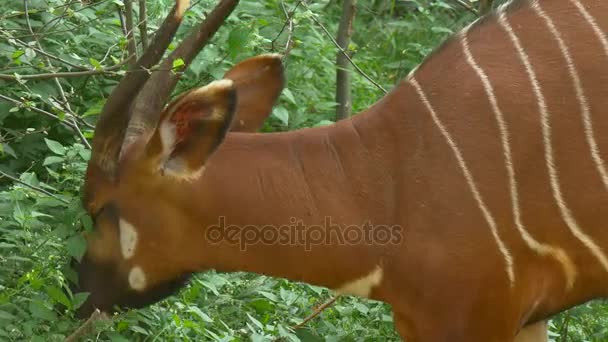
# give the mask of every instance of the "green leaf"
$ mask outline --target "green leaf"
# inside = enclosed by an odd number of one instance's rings
[[[213,319],[209,316],[203,312],[197,307],[195,306],[191,306],[188,310],[189,312],[194,314],[199,317],[202,321],[209,323],[213,323]]]
[[[64,160],[64,158],[63,157],[55,156],[49,156],[48,158],[47,156],[43,162],[43,166],[45,166],[58,163],[62,163]]]
[[[287,88],[286,87],[283,91],[283,95],[293,104],[295,105],[296,103],[293,93]]]
[[[66,248],[68,255],[75,258],[80,261],[86,250],[86,241],[84,237],[80,234],[72,236],[66,243]]]
[[[172,68],[175,69],[179,69],[185,65],[185,63],[183,59],[181,58],[177,58],[179,59],[174,60],[172,64]]]
[[[51,151],[58,155],[65,155],[66,150],[64,146],[62,146],[59,142],[45,138],[45,140],[44,138],[46,144]]]
[[[248,41],[249,35],[251,31],[249,28],[243,27],[237,27],[230,32],[228,39],[228,50],[230,54],[233,59],[241,52],[246,45]]]
[[[72,304],[65,292],[58,288],[54,286],[50,286],[46,287],[46,292],[49,296],[50,297],[57,302],[69,308],[71,308]]]
[[[272,116],[276,117],[278,119],[286,126],[288,126],[289,120],[289,112],[283,107],[279,106],[274,108],[272,112]]]
[[[11,57],[14,60],[18,59],[25,54],[25,51],[23,50],[18,50],[14,51]]]
[[[94,67],[96,70],[100,70],[104,68],[103,67],[100,62],[95,59],[91,57],[90,59],[89,57],[89,63],[94,66]]]
[[[40,302],[36,301],[31,301],[29,305],[29,309],[32,315],[38,318],[49,321],[53,321],[57,319],[57,316],[55,312],[45,306],[45,305]]]
[[[100,113],[101,113],[102,110],[105,103],[105,100],[100,100],[96,102],[96,103],[89,107],[87,111],[83,114],[82,113],[82,117],[88,117],[86,116],[96,115]]]
[[[250,321],[260,329],[262,330],[264,329],[264,325],[259,321],[248,313],[247,314],[247,315]]]
[[[0,320],[10,321],[15,319],[17,318],[13,315],[7,312],[0,310]]]
[[[86,300],[89,297],[90,293],[86,292],[81,292],[83,293],[79,293],[75,294],[73,298],[71,303],[71,307],[74,309],[78,309]]]
[[[83,215],[80,219],[81,222],[86,231],[92,231],[93,229],[93,222],[90,216],[88,215]]]

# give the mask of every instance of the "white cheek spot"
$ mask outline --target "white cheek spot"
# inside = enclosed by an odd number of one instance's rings
[[[138,234],[134,226],[125,220],[121,218],[119,221],[120,241],[121,251],[124,258],[127,259],[131,258],[135,253],[136,248],[138,239]]]
[[[376,266],[376,268],[367,275],[361,278],[354,281],[348,283],[335,290],[339,293],[354,295],[362,297],[369,297],[373,288],[377,286],[382,282],[383,276],[383,271],[380,266]]]
[[[240,126],[244,126],[245,124],[244,120],[240,120],[239,122]]]
[[[129,273],[128,278],[129,284],[131,288],[137,291],[141,291],[145,289],[146,285],[146,277],[141,267],[137,266],[134,266]]]

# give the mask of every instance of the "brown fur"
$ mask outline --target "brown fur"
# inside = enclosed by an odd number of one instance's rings
[[[539,255],[525,244],[514,224],[500,133],[482,83],[465,60],[459,41],[454,38],[424,63],[414,75],[457,144],[496,223],[500,236],[513,257],[515,280],[511,287],[500,252],[463,176],[463,172],[410,82],[404,81],[372,107],[358,115],[331,126],[274,134],[211,133],[220,145],[205,163],[204,176],[191,183],[174,180],[157,173],[153,163],[134,148],[123,158],[118,183],[111,189],[90,171],[86,182],[95,195],[88,197],[92,214],[107,206],[116,212],[99,216],[82,272],[93,278],[97,248],[106,249],[118,280],[135,264],[144,269],[149,287],[175,289],[173,281],[190,273],[212,268],[222,271],[250,271],[335,288],[363,277],[379,265],[385,274],[380,285],[372,290],[371,297],[392,304],[396,328],[407,341],[514,341],[519,331],[518,341],[547,340],[543,320],[584,301],[607,296],[607,273],[585,247],[573,237],[560,215],[549,185],[537,102],[524,69],[507,35],[492,17],[473,27],[467,36],[472,54],[489,76],[508,125],[523,222],[531,235],[541,242],[564,248],[578,270],[572,290],[567,288],[562,266],[553,258]],[[528,2],[521,2],[506,14],[536,70],[551,116],[556,167],[559,172],[563,195],[581,227],[601,246],[608,250],[608,232],[605,228],[608,193],[601,182],[586,145],[578,102],[561,51],[540,19],[530,10]],[[223,216],[232,225],[282,226],[296,218],[306,225],[322,225],[328,216],[342,228],[351,224],[400,225],[404,238],[395,245],[317,245],[308,251],[303,243],[287,245],[257,243],[244,251],[226,241],[214,245],[204,235]],[[551,16],[568,44],[588,98],[600,151],[608,157],[608,122],[604,114],[608,104],[608,60],[595,36],[568,0],[540,1],[542,8]],[[116,216],[129,220],[139,231],[140,244],[133,259],[123,260],[116,247]],[[605,1],[583,0],[583,4],[592,13],[605,33],[608,29],[608,5]],[[107,308],[117,300],[104,298],[103,287],[85,279],[95,294],[90,304]],[[282,74],[248,89],[262,93],[282,85]],[[145,293],[131,293],[121,298],[136,298],[138,303],[146,303]],[[262,111],[268,113],[273,101],[266,101]],[[247,96],[254,105],[256,96]]]

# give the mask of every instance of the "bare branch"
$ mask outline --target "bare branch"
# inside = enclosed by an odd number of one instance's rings
[[[22,101],[17,100],[0,94],[0,99],[10,102],[19,106],[38,113],[49,117],[59,121],[63,125],[73,130],[75,129],[74,124],[71,122],[63,120],[56,115],[47,111],[34,107],[33,107]]]
[[[83,144],[90,149],[91,147],[89,143],[86,138],[83,134],[75,119],[78,115],[73,112],[70,106],[62,86],[58,79],[54,77],[54,81],[59,91],[61,97],[64,102],[64,109],[72,115],[73,129]],[[36,44],[41,51],[44,51],[37,36],[35,34],[32,28],[29,16],[28,4],[28,0],[24,0],[24,6],[26,22],[28,29],[34,38]],[[46,61],[49,68],[52,69],[53,67],[51,60],[47,56]]]
[[[25,186],[33,190],[53,198],[65,204],[69,204],[70,202],[44,189],[29,184],[23,181],[16,177],[6,173],[0,170],[0,178],[5,177],[15,182]]]
[[[352,109],[351,88],[351,76],[350,65],[345,54],[338,52],[336,64],[336,100],[337,104],[336,111],[336,121],[349,117]],[[356,0],[343,0],[343,9],[338,31],[337,42],[343,51],[348,51],[353,30],[353,23],[356,12]]]
[[[137,51],[136,44],[134,36],[134,28],[133,11],[133,7],[132,0],[124,0],[125,7],[126,29],[127,49],[129,58],[132,62],[133,65],[137,59],[132,57],[137,56]]]
[[[55,56],[37,48],[32,46],[27,43],[15,38],[11,36],[9,32],[0,28],[0,32],[4,34],[8,38],[10,38],[20,45],[31,49],[44,56],[80,70],[90,70],[90,68],[72,63],[59,57]]]
[[[366,79],[376,87],[384,93],[387,93],[386,89],[383,88],[380,84],[375,81],[362,70],[350,57],[344,49],[340,46],[327,29],[314,15],[310,16],[310,17],[315,23],[321,27],[321,28],[338,49],[344,56],[352,65],[358,73],[362,75]],[[306,9],[310,11],[310,9],[303,0],[298,0]]]
[[[115,70],[123,66],[128,61],[124,59],[121,63],[114,66],[103,69],[95,70],[72,72],[62,72],[48,73],[25,75],[18,75],[0,74],[0,79],[5,80],[17,81],[20,80],[39,80],[55,78],[72,78],[86,76],[109,74],[110,75],[119,75]]]
[[[478,11],[466,0],[452,0],[454,1],[459,5],[476,16],[478,16],[480,15]]]
[[[146,0],[139,0],[139,25],[138,25],[140,32],[140,37],[143,51],[144,50],[148,47],[148,43],[147,20],[147,15]]]
[[[281,3],[283,11],[286,17],[286,20],[281,29],[274,39],[272,40],[271,44],[271,48],[274,52],[276,42],[287,27],[288,31],[288,35],[283,54],[284,56],[288,55],[288,54],[291,49],[293,45],[293,40],[292,38],[294,25],[293,24],[293,16],[300,4],[299,2],[295,4],[294,8],[288,14],[285,5],[284,0],[282,0]]]
[[[327,308],[335,303],[335,301],[341,296],[337,295],[339,296],[332,297],[331,299],[319,306],[308,316],[301,322],[291,327],[293,329],[291,330],[296,330],[300,328],[316,317],[323,311]]]

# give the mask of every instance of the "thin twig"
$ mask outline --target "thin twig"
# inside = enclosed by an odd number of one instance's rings
[[[87,148],[91,149],[91,146],[82,132],[75,118],[79,116],[72,111],[72,110],[64,90],[61,84],[57,78],[52,79],[59,91],[61,97],[64,103],[64,109],[73,116],[71,117],[73,125],[73,129],[78,136],[81,141]],[[24,0],[24,7],[26,23],[28,29],[32,35],[37,46],[41,51],[45,51],[44,50],[38,38],[34,32],[32,28],[29,16],[28,0]],[[53,65],[50,58],[46,57],[46,62],[49,68],[53,70]]]
[[[321,27],[321,28],[332,42],[351,64],[360,75],[361,75],[376,87],[386,94],[387,90],[369,76],[353,61],[345,50],[341,48],[330,32],[327,29],[320,21],[316,19],[314,14],[310,16],[310,17],[315,23]],[[306,9],[310,11],[309,7],[301,0],[298,0]]]
[[[296,330],[300,328],[316,317],[323,311],[330,306],[335,303],[335,301],[340,297],[339,295],[332,298],[326,302],[319,306],[308,316],[301,322],[291,327],[292,330]]]
[[[11,98],[4,95],[0,94],[0,99],[7,101],[25,108],[32,111],[39,113],[59,121],[62,124],[66,126],[71,129],[74,129],[73,124],[74,123],[64,120],[63,120],[56,115],[47,111],[31,106],[26,103],[22,101]]]
[[[18,178],[4,172],[0,170],[0,178],[5,177],[15,182],[25,186],[35,191],[39,192],[55,199],[65,204],[69,204],[70,202],[46,190],[36,186],[31,185],[23,181],[22,181]]]
[[[478,16],[480,15],[478,11],[470,4],[465,0],[454,0],[456,3],[462,7],[476,16]]]
[[[13,41],[23,46],[31,49],[37,52],[42,55],[72,67],[76,68],[80,70],[91,70],[87,67],[86,67],[72,63],[59,57],[53,55],[39,49],[30,45],[29,44],[11,36],[9,32],[5,30],[0,28],[0,32],[5,34],[8,38],[12,38]]]
[[[73,78],[85,76],[100,75],[108,74],[115,75],[119,74],[108,69],[103,69],[101,70],[95,70],[72,72],[66,72],[46,73],[26,75],[18,75],[0,74],[0,79],[3,80],[15,81],[22,80],[42,80],[56,78]]]
[[[274,39],[272,40],[271,44],[271,48],[274,52],[275,48],[275,44],[278,39],[286,28],[288,28],[288,36],[283,55],[286,56],[292,48],[293,44],[292,36],[293,34],[293,17],[296,11],[300,4],[301,3],[297,2],[294,7],[288,14],[285,5],[284,0],[282,0],[281,3],[283,11],[286,17],[286,20],[281,29]]]

